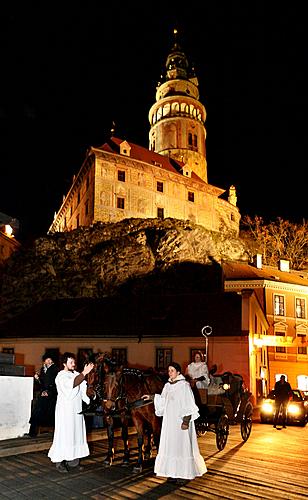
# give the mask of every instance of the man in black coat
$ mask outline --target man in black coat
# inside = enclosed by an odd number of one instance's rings
[[[281,407],[282,415],[282,424],[283,428],[286,428],[286,415],[287,407],[289,400],[292,395],[292,390],[290,384],[285,380],[285,376],[281,374],[280,380],[275,383],[274,391],[275,399],[275,411],[273,425],[276,429],[279,413]]]
[[[59,370],[55,364],[50,353],[47,353],[42,357],[43,365],[39,373],[34,374],[35,382],[39,390],[39,394],[32,411],[30,422],[29,437],[36,437],[38,433],[38,429],[40,425],[53,426],[54,424],[55,412],[55,408],[57,397],[57,392],[55,380]]]

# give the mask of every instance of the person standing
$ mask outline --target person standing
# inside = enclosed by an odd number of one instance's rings
[[[39,395],[34,405],[29,422],[30,423],[30,427],[28,436],[32,438],[37,436],[39,427],[41,425],[54,426],[55,414],[55,408],[57,396],[57,390],[55,382],[56,377],[59,371],[58,367],[54,364],[53,355],[47,352],[42,357],[43,364],[39,373],[34,374],[35,384],[39,386]]]
[[[275,383],[274,391],[275,401],[275,410],[273,423],[273,427],[276,428],[281,407],[282,415],[282,427],[286,429],[286,417],[287,407],[289,400],[292,395],[292,390],[290,384],[286,380],[285,376],[281,374],[280,380]]]
[[[169,379],[165,385],[161,394],[150,395],[146,394],[141,397],[146,400],[153,399],[155,408],[156,416],[163,416],[161,433],[158,453],[155,462],[154,472],[158,476],[166,477],[170,480],[175,481],[179,484],[183,484],[186,481],[202,475],[207,472],[205,462],[199,450],[194,422],[199,416],[198,407],[196,406],[192,390],[189,384],[181,373],[181,368],[178,363],[172,362],[168,368]]]
[[[86,394],[87,384],[84,377],[94,368],[93,362],[85,365],[83,371],[79,373],[75,371],[76,361],[75,354],[66,351],[63,356],[63,365],[64,369],[59,372],[55,380],[58,392],[55,415],[55,428],[52,446],[48,452],[48,456],[54,464],[56,462],[56,467],[59,472],[67,472],[72,468],[79,466],[79,459],[89,455],[89,450],[86,437],[86,428],[83,414],[79,414],[82,410],[82,400],[89,405],[90,399]]]

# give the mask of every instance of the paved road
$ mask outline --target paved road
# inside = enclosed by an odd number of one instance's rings
[[[238,426],[232,426],[227,444],[224,450],[219,452],[216,447],[214,434],[210,433],[199,439],[199,445],[208,467],[208,473],[180,487],[153,476],[154,457],[146,463],[142,473],[134,474],[132,465],[128,467],[121,466],[121,440],[117,437],[116,442],[117,457],[112,467],[104,467],[102,461],[107,449],[107,443],[101,430],[89,435],[91,455],[83,461],[84,471],[59,474],[46,455],[50,445],[51,434],[30,442],[25,439],[13,440],[9,443],[0,442],[0,499],[22,500],[29,499],[91,499],[95,500],[108,499],[200,499],[230,499],[234,500],[249,499],[291,500],[308,498],[308,428],[290,427],[284,430],[277,431],[270,426],[254,423],[251,435],[247,442],[243,443]],[[135,435],[130,435],[132,460],[136,459],[137,449]]]

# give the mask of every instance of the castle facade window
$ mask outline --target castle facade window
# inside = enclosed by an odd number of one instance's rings
[[[160,207],[157,207],[157,218],[164,219],[164,208]]]
[[[118,180],[122,182],[125,182],[125,171],[121,170],[118,170]]]
[[[164,192],[164,186],[163,182],[159,181],[157,181],[157,191],[160,192]]]
[[[188,201],[193,202],[195,201],[194,192],[190,191],[188,191]]]
[[[117,208],[120,209],[125,209],[125,199],[121,197],[117,197]]]

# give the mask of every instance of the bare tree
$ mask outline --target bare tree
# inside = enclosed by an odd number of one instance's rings
[[[245,241],[251,256],[257,253],[261,253],[263,257],[263,262],[268,265],[277,265],[278,259],[289,259],[291,268],[297,270],[303,269],[308,267],[308,224],[304,219],[302,224],[294,223],[278,218],[276,220],[266,224],[262,218],[258,216],[252,218],[248,216],[244,216],[242,220],[242,225],[241,236]]]

